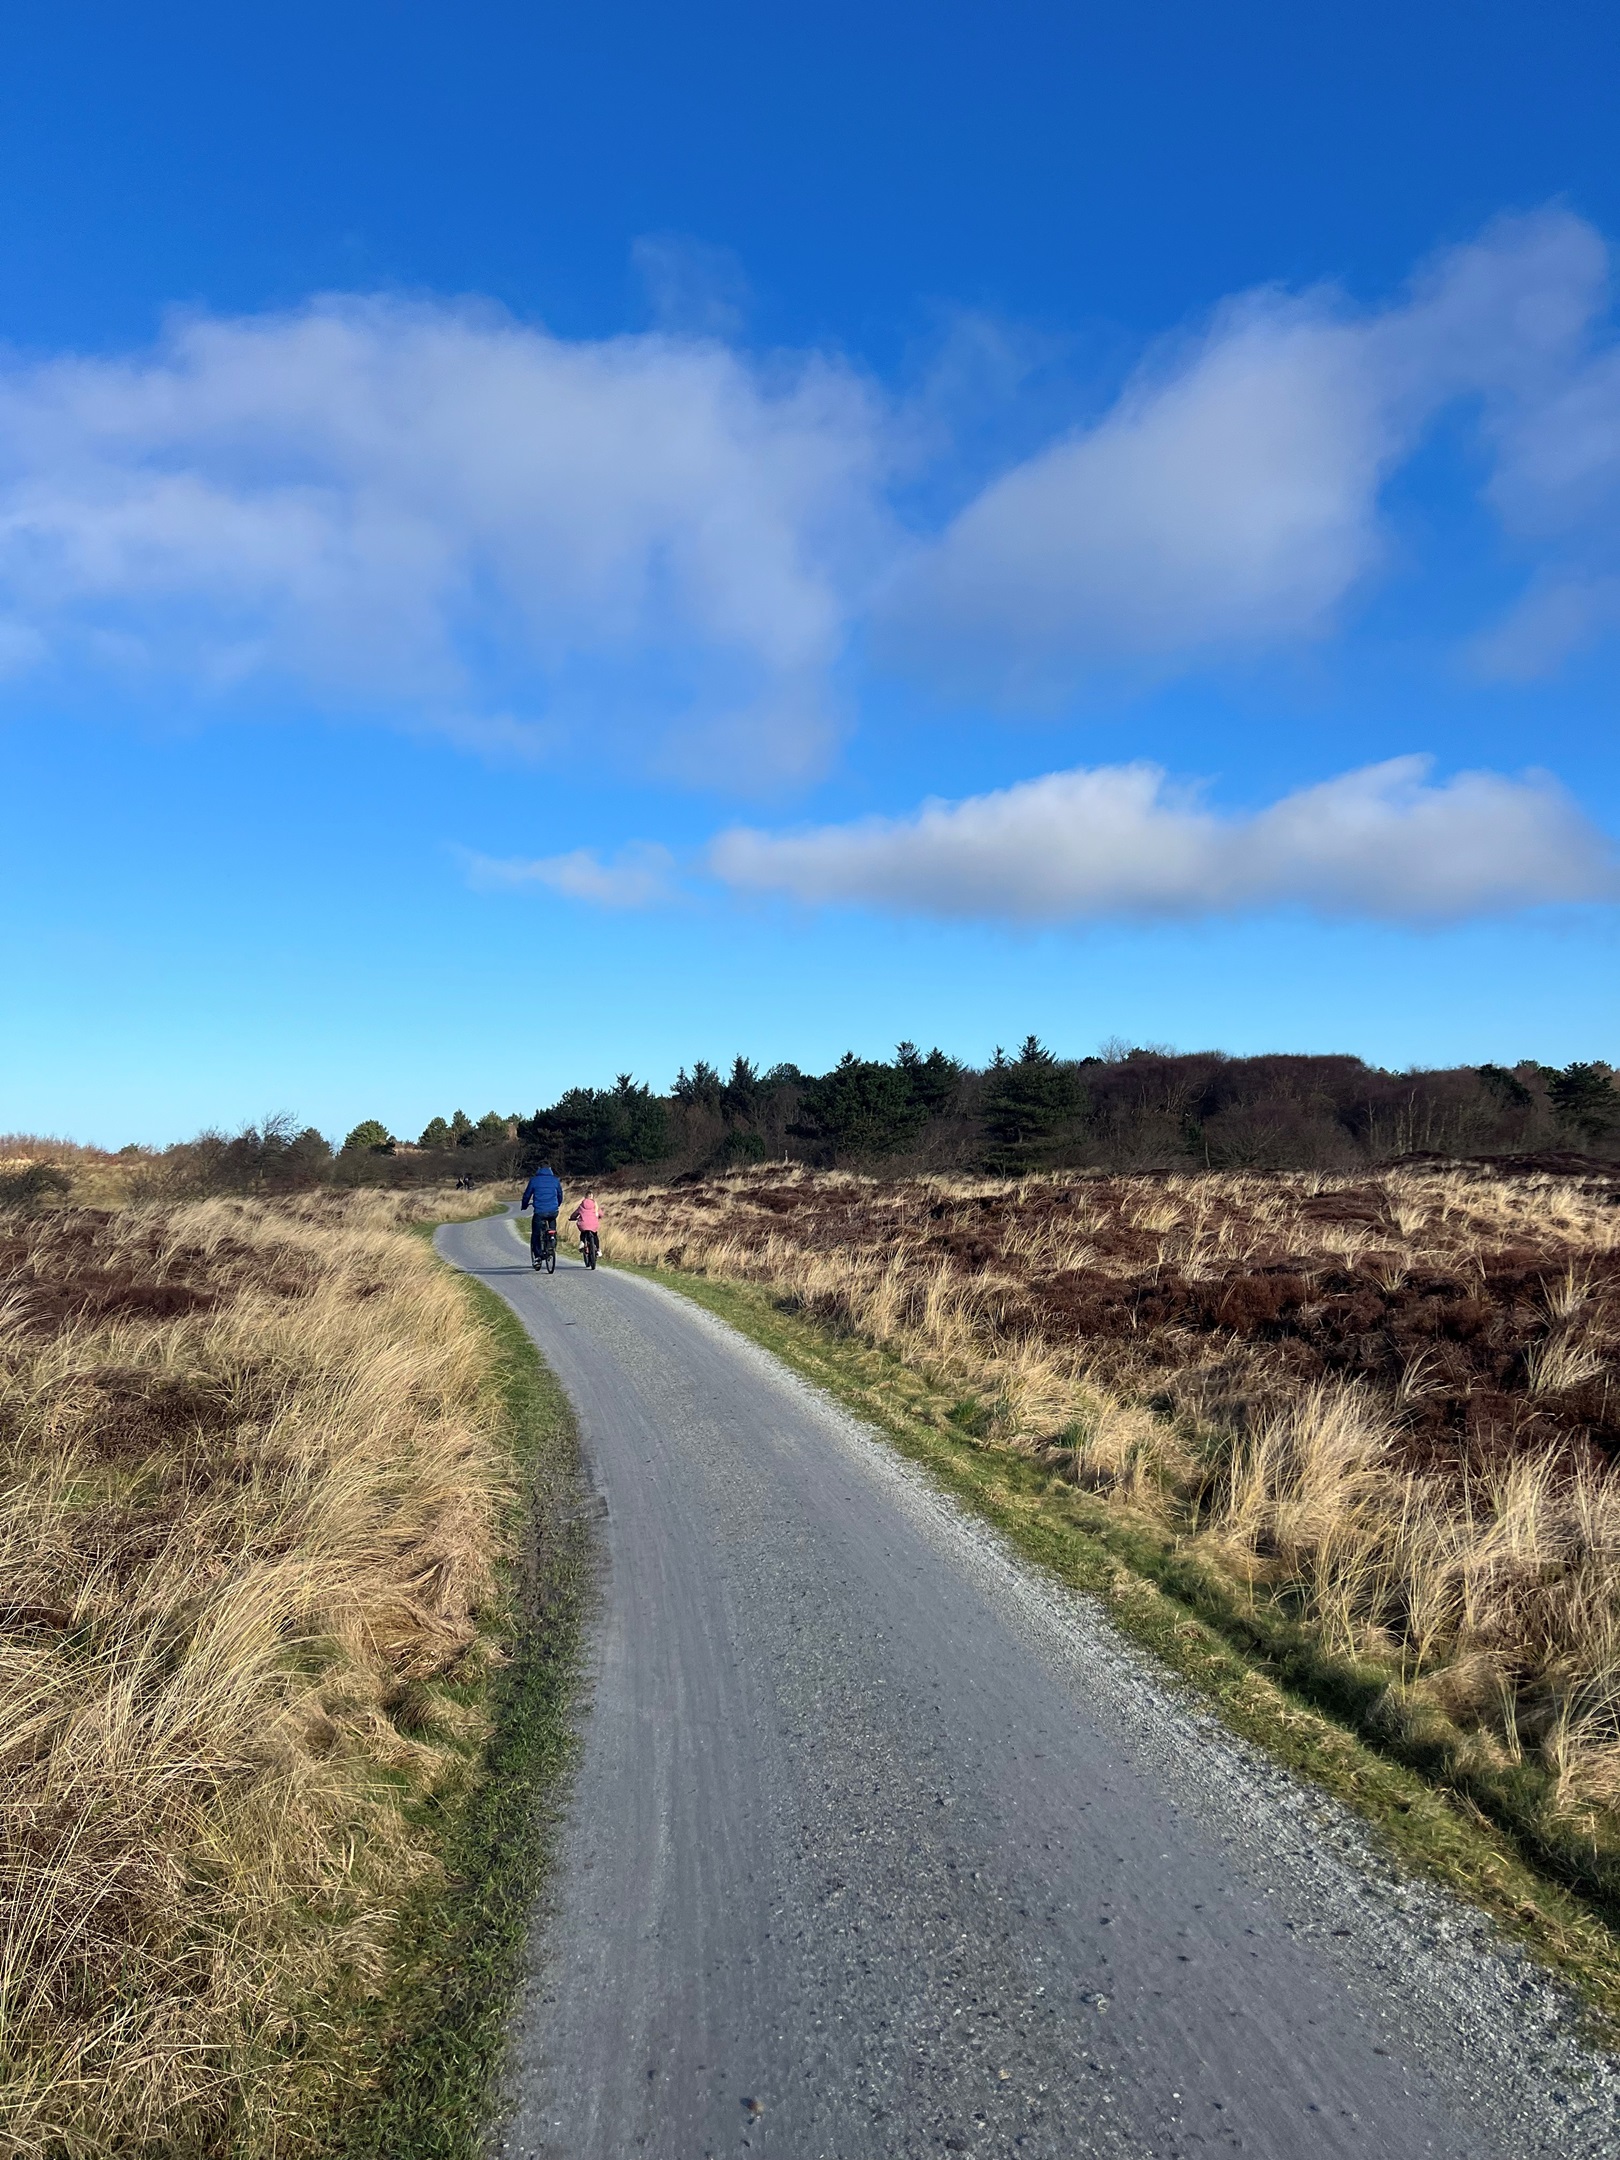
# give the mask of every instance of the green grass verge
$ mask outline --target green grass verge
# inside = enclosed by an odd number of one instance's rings
[[[398,1932],[396,1978],[367,2023],[351,2089],[361,2096],[334,2130],[333,2160],[476,2160],[527,1938],[553,1859],[573,1762],[584,1625],[593,1579],[593,1553],[575,1425],[567,1400],[511,1309],[487,1286],[460,1278],[495,1349],[492,1380],[517,1472],[518,1493],[507,1526],[512,1557],[493,1631],[508,1660],[474,1688],[494,1727],[466,1781],[421,1808],[445,1867],[442,1879],[407,1903]]]
[[[1609,1922],[1620,1906],[1605,1855],[1581,1841],[1578,1827],[1536,1820],[1540,1786],[1515,1790],[1509,1773],[1471,1788],[1438,1734],[1387,1716],[1387,1674],[1329,1657],[1301,1625],[1258,1611],[1157,1526],[1101,1497],[1080,1491],[1037,1463],[974,1438],[972,1409],[890,1353],[817,1324],[765,1289],[661,1268],[632,1268],[705,1306],[876,1427],[974,1512],[997,1526],[1024,1555],[1069,1585],[1102,1597],[1119,1628],[1205,1697],[1232,1731],[1261,1747],[1367,1820],[1395,1860],[1481,1907],[1580,1995],[1590,2011],[1594,2036],[1610,2047],[1620,2044],[1620,1936]]]

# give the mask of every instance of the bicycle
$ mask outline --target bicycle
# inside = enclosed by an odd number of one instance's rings
[[[534,1271],[555,1274],[558,1241],[555,1220],[542,1218],[536,1226],[539,1235],[531,1238],[531,1263]]]
[[[582,1230],[580,1234],[584,1265],[588,1271],[596,1268],[600,1242],[599,1232]]]

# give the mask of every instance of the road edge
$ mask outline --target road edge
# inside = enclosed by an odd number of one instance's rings
[[[402,1905],[397,1942],[397,1978],[377,2010],[365,2101],[341,2124],[330,2148],[331,2160],[479,2160],[498,2101],[498,2077],[535,1917],[547,1907],[578,1755],[586,1668],[586,1633],[597,1577],[596,1541],[577,1424],[566,1395],[511,1305],[442,1255],[492,1344],[490,1385],[513,1468],[513,1494],[505,1512],[502,1598],[488,1628],[501,1661],[485,1695],[493,1726],[473,1774],[460,1789],[436,1802],[443,1878]]]
[[[1118,1631],[1202,1697],[1228,1730],[1327,1794],[1368,1826],[1392,1862],[1479,1909],[1576,1998],[1586,2040],[1612,2053],[1620,2050],[1620,1937],[1580,1896],[1538,1870],[1512,1838],[1467,1801],[1386,1752],[1292,1686],[1261,1638],[1236,1643],[1178,1590],[1171,1543],[1027,1459],[940,1426],[907,1405],[933,1392],[891,1352],[832,1332],[786,1308],[765,1288],[670,1269],[612,1261],[618,1270],[676,1292],[731,1326],[853,1414],[974,1514],[1000,1531],[1024,1560],[1069,1588],[1099,1598]]]

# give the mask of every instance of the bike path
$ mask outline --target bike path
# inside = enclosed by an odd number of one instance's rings
[[[798,2160],[937,2155],[1176,2156],[1239,2152],[1260,2160],[1572,2155],[1620,2150],[1612,2083],[1592,2087],[1535,1979],[1437,1900],[1408,1894],[1362,1862],[1355,1830],[1235,1744],[1120,1643],[1091,1606],[1031,1576],[896,1456],[735,1332],[660,1286],[562,1255],[555,1276],[536,1276],[509,1216],[441,1229],[440,1251],[508,1299],[574,1402],[602,1517],[603,1591],[592,1639],[592,1698],[552,1911],[538,1920],[493,2149],[504,2160],[694,2160],[735,2151]]]

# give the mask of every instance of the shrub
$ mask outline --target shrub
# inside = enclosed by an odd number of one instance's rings
[[[1477,1068],[1479,1079],[1483,1082],[1493,1099],[1506,1109],[1527,1109],[1533,1105],[1534,1098],[1530,1090],[1514,1072],[1497,1064],[1487,1063]]]
[[[792,1068],[777,1068],[766,1081],[792,1076],[799,1088],[799,1119],[788,1132],[812,1141],[834,1156],[887,1156],[915,1147],[929,1121],[953,1102],[960,1084],[961,1068],[935,1047],[925,1058],[912,1043],[902,1042],[892,1064],[862,1060],[849,1051],[829,1074],[807,1080]]]
[[[552,1106],[517,1124],[518,1138],[524,1145],[524,1159],[534,1166],[549,1157],[561,1174],[596,1176],[628,1165],[661,1160],[669,1151],[668,1119],[664,1103],[627,1073],[621,1073],[610,1090],[570,1089]]]
[[[1003,1156],[1030,1151],[1032,1145],[1046,1140],[1083,1114],[1089,1101],[1086,1086],[1073,1066],[1061,1062],[1032,1034],[1025,1040],[1017,1060],[994,1068],[985,1096],[986,1123]]]
[[[717,1069],[706,1061],[698,1059],[689,1075],[684,1066],[680,1069],[672,1091],[674,1100],[682,1105],[712,1109],[720,1106],[725,1086]]]
[[[499,1146],[511,1137],[514,1122],[492,1111],[487,1113],[474,1125],[470,1124],[457,1136],[457,1145],[463,1148],[475,1146]]]
[[[918,1140],[928,1115],[903,1067],[859,1059],[850,1051],[828,1075],[807,1082],[802,1094],[800,1134],[822,1142],[836,1155],[881,1156],[903,1151]]]
[[[343,1153],[384,1153],[394,1146],[393,1137],[386,1126],[376,1119],[365,1119],[350,1131],[343,1143]]]
[[[289,1118],[271,1117],[261,1126],[248,1126],[233,1135],[210,1132],[172,1148],[147,1166],[141,1179],[142,1188],[170,1195],[221,1193],[292,1193],[324,1183],[333,1173],[332,1150],[323,1136],[313,1128],[295,1131]],[[351,1162],[365,1159],[365,1149],[351,1154]]]
[[[1575,1062],[1547,1076],[1548,1097],[1560,1122],[1592,1140],[1601,1139],[1620,1118],[1620,1094],[1615,1091],[1611,1068],[1604,1064]]]
[[[46,1194],[65,1194],[72,1190],[72,1176],[59,1165],[37,1161],[15,1171],[0,1174],[0,1206],[31,1208]]]
[[[767,1152],[764,1137],[753,1130],[735,1129],[727,1134],[718,1151],[718,1160],[726,1165],[756,1163],[764,1160]]]
[[[959,1090],[962,1074],[962,1066],[935,1047],[924,1056],[912,1042],[904,1041],[897,1046],[896,1064],[906,1077],[913,1097],[929,1117],[939,1115],[951,1106]]]

